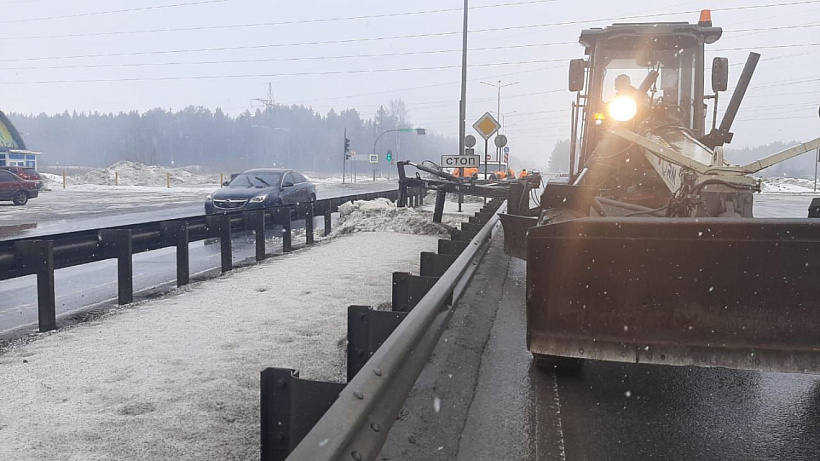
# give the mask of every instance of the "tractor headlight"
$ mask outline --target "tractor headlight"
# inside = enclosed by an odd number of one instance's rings
[[[267,199],[268,195],[267,194],[263,194],[254,197],[250,199],[250,203],[260,203]]]
[[[620,122],[625,122],[634,118],[637,113],[637,103],[632,97],[626,96],[618,96],[611,101],[608,105],[608,112],[610,117],[614,120]]]

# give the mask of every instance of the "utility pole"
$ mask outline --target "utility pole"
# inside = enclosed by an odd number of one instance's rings
[[[268,93],[267,98],[256,98],[252,99],[252,103],[254,101],[261,103],[266,109],[273,109],[275,105],[275,102],[273,98],[272,85],[270,82],[268,88]]]
[[[817,192],[818,169],[818,163],[820,163],[820,148],[818,148],[817,152],[817,156],[815,164],[815,168],[814,187],[814,192]]]
[[[468,20],[468,0],[464,0],[463,29],[462,67],[461,94],[459,112],[459,150],[458,155],[464,155],[464,140],[466,133],[466,128],[465,124],[466,116],[466,91],[467,69],[467,42]]]

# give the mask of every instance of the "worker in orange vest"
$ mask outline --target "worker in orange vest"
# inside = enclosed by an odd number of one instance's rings
[[[524,168],[520,174],[519,178],[522,179],[526,178],[528,174],[526,168],[525,170]]]

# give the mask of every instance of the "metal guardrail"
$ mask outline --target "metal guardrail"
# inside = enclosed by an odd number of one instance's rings
[[[385,198],[395,201],[399,198],[398,190],[386,191],[343,196],[253,211],[242,211],[142,223],[138,224],[0,241],[0,281],[30,275],[37,275],[38,308],[39,328],[41,332],[57,329],[54,270],[110,259],[118,259],[118,304],[133,303],[132,255],[168,247],[177,247],[177,285],[182,286],[190,282],[188,243],[215,238],[220,240],[222,273],[233,269],[231,235],[240,232],[254,231],[256,241],[256,261],[266,259],[265,230],[272,226],[283,226],[283,252],[292,251],[292,222],[305,220],[306,245],[313,244],[313,217],[324,214],[324,231],[326,236],[331,230],[331,213],[338,211],[339,205],[349,201]],[[409,197],[410,206],[422,205],[424,190],[416,189]]]
[[[271,368],[262,372],[261,437],[263,461],[287,459],[300,460],[351,460],[356,461],[376,459],[392,425],[452,316],[455,304],[465,289],[488,245],[494,229],[499,223],[499,201],[495,201],[458,231],[453,231],[453,241],[439,240],[439,253],[421,253],[421,277],[394,272],[393,310],[409,309],[409,313],[399,312],[372,311],[362,306],[351,306],[348,321],[348,384],[300,380],[296,370]],[[403,292],[403,302],[397,304],[397,290]]]

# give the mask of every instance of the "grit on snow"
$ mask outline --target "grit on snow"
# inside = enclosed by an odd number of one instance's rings
[[[380,198],[372,201],[362,201],[348,202],[339,206],[340,219],[337,225],[332,232],[333,236],[357,232],[387,231],[391,232],[433,235],[443,237],[449,237],[449,231],[446,225],[433,223],[431,213],[417,210],[410,207],[397,207],[395,203],[387,199]],[[464,217],[453,217],[444,222],[462,221]]]
[[[179,290],[164,298],[133,305],[90,323],[44,335],[27,344],[18,345],[0,356],[0,460],[257,460],[259,455],[259,372],[270,366],[298,368],[305,378],[343,381],[347,306],[352,304],[379,305],[390,301],[393,271],[418,272],[419,252],[435,250],[437,239],[433,236],[375,232],[357,232],[211,280]]]

